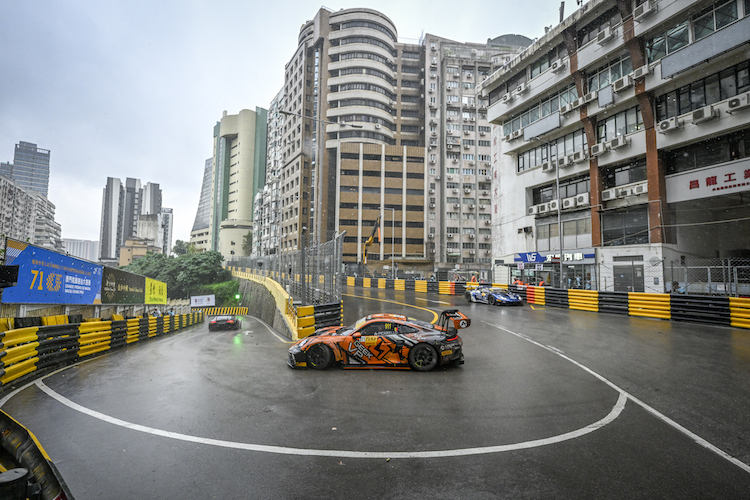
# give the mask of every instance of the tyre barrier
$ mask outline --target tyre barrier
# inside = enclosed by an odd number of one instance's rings
[[[293,312],[296,318],[296,324],[297,338],[300,339],[310,335],[320,328],[331,326],[339,326],[343,325],[343,302],[336,302],[338,303],[321,304],[302,306],[292,306]]]
[[[0,473],[0,498],[11,500],[24,500],[28,498],[40,498],[54,500],[73,500],[72,494],[46,452],[33,434],[6,413],[0,410],[0,447],[4,452],[4,462],[7,468],[11,470]],[[14,481],[5,481],[6,477]],[[0,466],[0,471],[5,470]]]
[[[416,292],[463,296],[465,292],[483,286],[505,288],[521,296],[524,301],[532,304],[576,310],[710,324],[750,329],[750,298],[746,298],[631,292],[612,292],[592,290],[568,289],[560,289],[528,285],[512,285],[485,283],[412,280],[390,280],[347,277],[345,284],[366,287],[387,288],[400,287],[399,281],[404,281],[404,290],[412,290]],[[381,287],[381,281],[385,282]]]
[[[11,382],[24,378],[35,378],[33,373],[77,362],[85,357],[159,335],[168,333],[203,321],[203,315],[200,311],[179,316],[145,317],[123,320],[91,321],[75,324],[24,327],[0,332],[0,393]]]

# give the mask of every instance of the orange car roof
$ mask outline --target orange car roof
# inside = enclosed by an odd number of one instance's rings
[[[402,320],[404,321],[408,319],[406,316],[396,314],[388,313],[375,313],[367,316],[366,320],[381,319],[391,319]]]

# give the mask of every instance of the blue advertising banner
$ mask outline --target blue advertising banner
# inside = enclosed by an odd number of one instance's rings
[[[19,265],[17,285],[3,289],[2,303],[39,304],[75,304],[88,305],[101,304],[102,267],[94,264],[11,239],[6,239],[6,265]]]

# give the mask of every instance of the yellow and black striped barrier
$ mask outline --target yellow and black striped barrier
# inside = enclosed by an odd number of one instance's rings
[[[343,301],[338,303],[322,304],[291,307],[293,308],[296,319],[296,327],[297,338],[300,339],[310,335],[320,328],[331,326],[339,326],[343,324]]]
[[[0,389],[13,381],[47,368],[61,366],[75,362],[85,357],[135,342],[182,329],[203,321],[204,315],[199,311],[182,315],[169,315],[158,317],[143,317],[130,319],[98,320],[69,324],[24,327],[0,332]]]
[[[208,308],[195,309],[203,312],[206,316],[227,315],[248,315],[248,307],[210,307]]]

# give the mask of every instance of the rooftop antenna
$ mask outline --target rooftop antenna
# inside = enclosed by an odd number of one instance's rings
[[[566,2],[562,1],[559,9],[560,17],[559,22],[562,23],[564,19],[564,7],[565,3]]]

